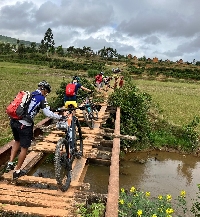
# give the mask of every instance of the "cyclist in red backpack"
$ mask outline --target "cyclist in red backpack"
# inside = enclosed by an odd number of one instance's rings
[[[64,99],[65,105],[65,107],[66,105],[67,107],[66,102],[73,101],[77,102],[77,95],[78,91],[80,88],[85,91],[90,92],[91,92],[91,90],[81,85],[83,84],[79,83],[80,82],[80,78],[78,76],[74,76],[72,82],[68,84],[67,83],[66,90]],[[76,105],[77,107],[77,104]]]
[[[12,170],[14,170],[13,175],[13,179],[16,179],[26,174],[26,171],[21,170],[21,167],[26,157],[29,146],[30,147],[32,139],[33,139],[33,128],[34,124],[33,120],[36,115],[39,111],[41,108],[45,116],[55,119],[60,119],[63,117],[59,115],[54,113],[49,109],[48,104],[46,100],[46,96],[51,92],[51,87],[47,82],[43,80],[38,85],[38,89],[33,92],[32,91],[32,96],[28,109],[28,113],[26,117],[19,120],[17,119],[10,119],[10,124],[12,131],[14,139],[14,143],[12,146],[11,152],[10,159],[7,165],[6,172],[8,172]],[[21,147],[20,155],[19,153],[17,165],[14,168],[14,160],[16,156],[18,151]]]
[[[104,72],[100,72],[99,74],[95,76],[95,80],[96,86],[99,92],[101,90],[103,83],[102,85]]]

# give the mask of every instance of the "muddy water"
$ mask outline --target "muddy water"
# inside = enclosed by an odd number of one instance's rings
[[[157,151],[152,152],[144,153],[130,153],[126,155],[124,160],[120,164],[120,188],[130,189],[133,186],[142,190],[143,191],[150,191],[152,196],[171,194],[173,198],[177,197],[181,193],[179,192],[185,189],[188,203],[190,204],[191,199],[196,197],[196,193],[198,192],[197,184],[200,183],[200,158],[189,155],[185,155],[176,153],[163,152]],[[109,172],[109,167],[94,165],[90,165],[84,181],[91,183],[91,191],[102,193],[107,193],[107,188]]]

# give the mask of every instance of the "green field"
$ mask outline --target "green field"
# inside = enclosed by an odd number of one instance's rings
[[[167,82],[152,80],[144,80],[141,79],[133,81],[139,89],[151,95],[154,103],[159,105],[157,106],[161,111],[164,119],[173,124],[182,126],[187,124],[191,122],[195,116],[200,116],[200,84],[198,83],[171,82]],[[200,132],[200,125],[198,128],[198,132]]]

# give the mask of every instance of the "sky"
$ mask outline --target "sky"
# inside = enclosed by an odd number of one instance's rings
[[[134,0],[38,0],[0,0],[0,35],[2,35],[23,40],[40,43],[43,38],[48,28],[51,28],[56,47],[62,45],[63,49],[72,46],[76,48],[90,47],[95,52],[105,47],[110,47],[117,50],[117,53],[124,55],[132,54],[133,56],[151,58],[157,57],[158,59],[175,61],[181,59],[185,62],[187,61],[192,62],[193,60],[200,61],[200,11],[199,13],[200,4],[200,0]]]

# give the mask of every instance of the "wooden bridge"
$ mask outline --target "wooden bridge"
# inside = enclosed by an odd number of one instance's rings
[[[86,159],[100,160],[110,165],[110,175],[107,195],[105,195],[106,199],[106,217],[117,217],[118,215],[119,178],[119,162],[120,142],[120,138],[115,138],[111,140],[104,141],[103,136],[107,131],[101,127],[102,125],[110,115],[110,112],[116,112],[115,128],[114,133],[120,135],[120,112],[119,108],[110,110],[105,101],[101,106],[99,113],[99,118],[95,124],[95,128],[92,130],[87,127],[82,127],[84,150],[84,155],[82,159],[75,159],[73,164],[72,181],[69,189],[65,192],[61,192],[57,187],[56,181],[57,180],[43,177],[36,177],[29,174],[36,167],[38,163],[45,159],[49,154],[55,152],[55,147],[57,142],[63,134],[63,131],[54,130],[50,131],[49,135],[44,136],[44,131],[40,128],[46,129],[51,128],[53,124],[51,119],[47,118],[36,125],[34,132],[36,140],[29,150],[29,152],[22,167],[28,172],[27,175],[21,177],[15,181],[12,180],[12,172],[1,174],[0,187],[0,215],[5,216],[6,213],[18,213],[29,216],[47,216],[51,217],[62,216],[75,216],[76,205],[81,202],[85,202],[87,198],[87,190],[89,187],[89,183],[85,183],[83,182],[87,169]],[[0,164],[2,170],[8,160],[13,142],[12,141],[0,149]],[[98,148],[104,144],[109,145],[111,150],[110,155],[110,160],[97,159],[98,154],[102,151]],[[43,186],[43,188],[29,187],[33,184],[38,183]],[[82,113],[77,111],[77,115],[80,120],[83,119]],[[38,141],[40,137],[43,141]]]

